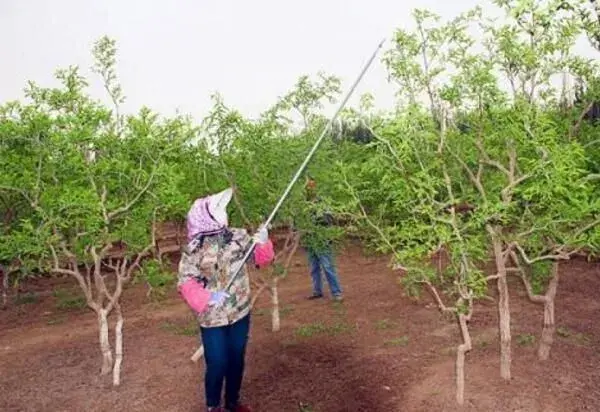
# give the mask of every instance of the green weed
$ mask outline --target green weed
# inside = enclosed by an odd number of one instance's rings
[[[517,337],[517,341],[518,345],[523,346],[530,346],[534,344],[536,340],[535,336],[531,334],[527,333],[523,334],[519,334]]]
[[[61,310],[82,309],[86,307],[86,301],[84,297],[75,295],[70,292],[70,291],[62,289],[58,289],[53,291],[54,298],[56,299],[56,307]]]
[[[160,325],[160,328],[165,331],[170,332],[176,335],[183,336],[196,336],[198,332],[198,326],[195,320],[190,320],[187,325],[183,325],[168,321],[165,322]]]
[[[405,335],[404,336],[397,338],[388,340],[384,342],[384,346],[403,346],[401,347],[407,346],[409,341],[409,337]]]
[[[321,335],[326,334],[332,336],[338,335],[344,333],[350,332],[353,328],[349,325],[342,323],[336,323],[332,325],[326,325],[320,322],[310,324],[301,326],[296,329],[296,335],[300,337],[307,338],[312,337],[316,335]]]
[[[15,299],[15,304],[20,305],[37,303],[39,299],[39,298],[35,293],[31,292],[28,292],[23,294],[19,294]]]
[[[394,323],[390,320],[388,319],[378,320],[375,326],[376,329],[380,330],[384,330],[391,329],[394,325]]]

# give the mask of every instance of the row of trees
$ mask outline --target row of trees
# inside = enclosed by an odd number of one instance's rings
[[[506,13],[503,23],[491,22],[478,7],[444,23],[433,12],[415,10],[415,30],[398,30],[384,60],[393,82],[399,86],[398,106],[387,112],[375,112],[370,95],[363,96],[358,107],[347,109],[309,168],[318,181],[325,202],[345,224],[346,233],[358,235],[372,250],[392,255],[407,291],[417,294],[423,286],[434,296],[441,310],[455,314],[463,339],[457,350],[457,401],[464,402],[464,355],[472,349],[469,324],[477,300],[487,296],[490,282],[497,284],[501,377],[511,379],[511,317],[507,278],[513,274],[522,278],[531,299],[544,305],[544,326],[539,352],[540,359],[548,359],[554,328],[554,298],[558,285],[559,263],[580,252],[594,253],[599,239],[598,167],[600,156],[596,125],[588,121],[599,93],[597,64],[574,53],[575,41],[585,34],[596,44],[600,32],[596,11],[587,2],[573,1],[496,0],[496,5]],[[110,108],[88,97],[87,83],[75,66],[56,73],[62,86],[48,89],[31,82],[26,89],[26,102],[9,102],[0,108],[0,205],[4,224],[0,236],[0,259],[13,280],[35,273],[71,275],[97,317],[103,374],[113,373],[113,383],[118,386],[123,353],[121,300],[124,286],[155,258],[157,229],[162,221],[182,221],[193,198],[235,185],[231,222],[251,229],[265,219],[327,119],[320,114],[324,103],[335,101],[340,92],[340,79],[322,74],[313,79],[305,76],[257,120],[249,120],[215,95],[213,109],[199,126],[186,117],[164,118],[143,107],[137,115],[122,115],[120,108],[124,98],[116,76],[116,45],[105,37],[94,46],[95,73],[100,76],[113,104]],[[273,329],[277,330],[278,281],[298,244],[297,233],[290,232],[277,266],[256,287],[271,292],[273,304]],[[299,186],[278,214],[276,225],[314,231]],[[109,342],[109,315],[116,315],[114,349]],[[301,119],[301,130],[293,129],[293,116]],[[483,267],[489,260],[496,266],[492,274]],[[430,264],[431,255],[438,255],[440,264]],[[339,229],[326,236],[341,238]]]
[[[405,270],[403,281],[408,291],[417,293],[423,286],[432,293],[441,311],[455,313],[463,339],[456,350],[457,402],[464,403],[464,355],[472,349],[469,325],[477,300],[488,296],[488,283],[496,283],[499,321],[500,376],[508,381],[511,377],[511,315],[507,276],[520,276],[532,301],[544,304],[544,325],[538,353],[541,360],[548,359],[555,327],[554,300],[558,284],[559,263],[579,253],[594,253],[600,244],[600,211],[598,177],[597,126],[588,121],[597,98],[598,65],[572,52],[576,42],[583,34],[597,40],[598,21],[588,3],[556,1],[498,0],[494,2],[507,13],[501,25],[486,19],[479,7],[445,23],[429,11],[414,11],[415,31],[399,30],[385,60],[392,79],[399,84],[400,109],[388,120],[374,126],[374,152],[360,162],[338,162],[338,180],[352,200],[338,203],[339,210],[351,215],[376,249],[394,255],[395,264]],[[428,259],[437,254],[440,265],[428,265]],[[492,260],[495,272],[485,271],[485,264]],[[422,91],[428,104],[418,103]]]
[[[2,265],[4,305],[8,303],[8,288],[26,277],[38,274],[63,275],[72,277],[98,321],[99,344],[102,356],[101,375],[112,374],[114,385],[119,385],[123,350],[122,330],[124,321],[121,302],[125,285],[144,272],[155,274],[163,270],[157,239],[163,222],[183,222],[188,209],[195,198],[233,186],[237,188],[231,210],[231,223],[251,230],[263,222],[298,166],[292,159],[302,159],[313,141],[315,133],[325,120],[319,113],[323,103],[339,93],[339,80],[333,76],[301,77],[293,89],[257,120],[251,121],[227,106],[219,95],[213,96],[214,107],[201,124],[196,126],[189,117],[164,118],[144,107],[135,115],[122,115],[121,108],[124,98],[116,73],[116,43],[105,36],[93,47],[94,73],[99,76],[112,103],[111,108],[91,98],[87,92],[88,83],[76,67],[60,70],[55,74],[61,86],[50,89],[31,82],[25,90],[26,102],[10,102],[0,107],[0,204],[3,223],[0,235],[0,261]],[[304,203],[302,190],[299,186],[279,213],[275,226],[293,227],[275,265],[265,277],[256,276],[258,292],[270,291],[273,303],[273,330],[279,330],[277,281],[289,268],[289,256],[298,246],[300,230],[311,229],[312,223]],[[328,171],[324,168],[337,143],[328,142],[315,160],[312,171],[317,177]],[[292,116],[302,117],[303,125],[300,133],[293,131]],[[109,342],[109,318],[114,315],[114,346]]]

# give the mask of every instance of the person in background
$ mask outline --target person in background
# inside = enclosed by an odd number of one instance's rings
[[[304,233],[303,238],[303,245],[307,253],[309,261],[313,292],[307,299],[318,299],[323,297],[323,290],[322,273],[323,271],[328,283],[330,291],[334,300],[339,301],[343,301],[343,296],[335,263],[332,242],[328,235],[328,228],[332,227],[334,222],[331,213],[318,210],[322,204],[317,194],[316,182],[313,178],[309,176],[306,183],[306,198],[310,204],[312,217],[312,224],[316,226],[315,230],[310,230]]]
[[[224,289],[238,267],[253,241],[256,245],[253,255],[254,264],[262,268],[273,261],[272,243],[268,240],[268,231],[263,227],[251,238],[244,229],[229,229],[226,208],[231,199],[233,192],[231,188],[217,194],[196,200],[193,204],[187,216],[188,245],[182,253],[178,271],[178,291],[197,316],[206,364],[205,379],[205,390],[207,410],[215,412],[250,412],[250,407],[240,404],[240,395],[245,363],[245,355],[250,325],[250,285],[247,273],[243,268],[228,291]],[[221,407],[221,396],[224,383],[225,385],[225,407]]]

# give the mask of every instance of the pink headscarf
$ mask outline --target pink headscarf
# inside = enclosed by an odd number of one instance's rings
[[[231,188],[217,194],[198,199],[194,202],[187,215],[187,237],[189,242],[199,235],[212,235],[220,233],[226,228],[226,208],[231,198],[232,194]]]

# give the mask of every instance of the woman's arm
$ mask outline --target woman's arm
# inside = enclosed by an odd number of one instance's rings
[[[198,313],[202,313],[208,308],[208,304],[211,297],[211,292],[207,290],[201,280],[202,276],[198,267],[200,259],[197,252],[189,254],[184,252],[181,257],[178,272],[178,291],[191,309]]]

